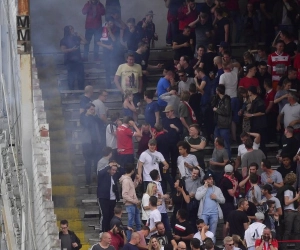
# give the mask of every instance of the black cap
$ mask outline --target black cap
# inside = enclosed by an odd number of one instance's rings
[[[203,180],[206,180],[211,177],[213,178],[213,175],[210,173],[206,173],[204,176]]]

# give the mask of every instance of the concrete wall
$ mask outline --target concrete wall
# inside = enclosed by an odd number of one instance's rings
[[[84,0],[30,0],[31,10],[31,30],[33,46],[35,53],[51,53],[59,51],[59,44],[60,40],[63,36],[63,27],[67,25],[73,25],[77,32],[84,35],[84,31],[85,17],[81,11],[86,1]],[[165,45],[165,37],[167,25],[166,17],[167,13],[167,9],[165,8],[163,0],[120,0],[122,12],[122,18],[124,22],[130,17],[135,17],[137,21],[141,20],[149,10],[153,10],[155,15],[154,20],[159,38],[159,40],[155,45],[159,47]],[[105,5],[105,0],[100,1]]]

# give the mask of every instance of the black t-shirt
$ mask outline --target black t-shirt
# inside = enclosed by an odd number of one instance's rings
[[[167,162],[169,162],[170,158],[169,153],[169,146],[167,137],[167,133],[163,133],[165,134],[162,134],[156,137],[157,147],[157,151],[161,153],[164,157]]]
[[[270,79],[272,78],[270,74],[267,72],[262,76],[258,71],[255,76],[255,78],[257,78],[259,82],[259,87],[260,85],[261,93],[260,95],[263,99],[265,96],[266,92],[264,88],[264,80],[266,79]]]
[[[93,245],[91,249],[92,250],[114,250],[116,249],[112,246],[107,247],[109,248],[102,248],[98,242],[97,244]],[[138,250],[138,249],[135,245],[135,248],[126,248],[124,247],[128,244],[124,245],[123,249],[130,250]]]
[[[292,42],[287,43],[289,44],[285,44],[284,48],[284,52],[285,52],[291,56],[291,57],[294,56],[295,56],[295,51],[297,51],[297,47],[296,43],[292,41]]]
[[[187,207],[187,204],[184,199],[183,195],[181,193],[178,197],[176,194],[176,192],[172,194],[171,197],[174,208],[173,210],[173,214],[176,215],[176,214],[179,209],[185,209],[186,211]],[[188,193],[186,190],[186,194],[188,195]]]
[[[295,155],[297,154],[299,147],[299,143],[297,139],[293,136],[289,138],[283,138],[282,143],[282,147],[281,156],[287,156],[292,160]]]
[[[231,181],[228,178],[224,177],[223,178],[220,183],[220,188],[224,196],[226,204],[227,203],[233,203],[234,201],[234,196],[233,198],[230,194],[229,196],[228,190],[233,189],[233,185]]]
[[[288,169],[283,166],[278,167],[277,170],[282,176],[283,180],[287,174],[290,173],[295,173],[296,175],[296,167],[297,166],[293,165],[292,166],[291,165],[289,169],[288,167]]]
[[[234,234],[238,235],[242,238],[240,239],[244,239],[244,235],[245,231],[244,227],[244,223],[246,223],[249,221],[247,216],[246,212],[238,210],[233,210],[229,215],[227,221],[229,224],[229,235],[231,236]]]
[[[165,232],[165,234],[163,235],[161,235],[157,233],[151,236],[156,238],[157,238],[157,239],[161,246],[163,246],[163,247],[168,244],[171,244],[171,241],[174,239],[171,233],[172,232]]]
[[[230,23],[228,18],[224,17],[223,18],[217,21],[216,24],[216,41],[217,45],[221,43],[219,42],[225,41],[225,31],[224,27],[225,25],[229,25]]]
[[[81,40],[79,36],[71,35],[72,36],[64,37],[60,42],[60,46],[64,46],[68,49],[75,48],[73,47],[77,47],[79,48],[75,50],[64,54],[64,63],[77,62],[81,62],[80,43]]]
[[[181,237],[183,237],[187,236],[191,234],[194,234],[193,228],[192,227],[188,221],[181,222],[181,223],[177,220],[176,219],[176,223],[173,231],[175,235],[177,235]],[[189,249],[190,244],[189,240],[182,240],[183,241],[185,242],[188,249]],[[176,240],[177,244],[181,240],[177,241]]]
[[[206,141],[206,138],[205,138],[201,136],[200,136],[196,138],[189,137],[188,142],[189,144],[194,145],[199,145],[202,141]],[[190,154],[195,155],[198,161],[198,163],[202,162],[204,160],[204,156],[205,156],[204,150],[197,150],[199,151],[191,152],[190,153]]]
[[[217,69],[215,65],[214,64],[213,60],[217,55],[217,53],[211,52],[206,52],[208,53],[204,53],[201,59],[201,63],[203,63],[204,64],[203,69],[206,75],[210,75],[209,74],[211,71],[216,72]]]
[[[86,95],[81,95],[80,98],[80,107],[81,109],[85,109],[87,104],[92,102],[91,98],[84,96]]]
[[[192,57],[192,50],[190,46],[188,47],[184,47],[177,49],[174,50],[174,58],[175,60],[179,60],[181,56],[187,56]],[[186,36],[182,34],[180,34],[175,38],[173,42],[174,42],[178,45],[180,45],[186,43],[190,43],[191,36]]]
[[[141,38],[140,34],[139,34],[137,29],[136,29],[132,32],[131,33],[127,27],[124,32],[124,38],[123,40],[127,42],[127,47],[129,51],[136,51],[138,48],[138,44],[141,40]]]
[[[146,70],[148,66],[148,63],[147,58],[145,53],[141,54],[140,54],[136,52],[134,52],[135,63],[141,65],[142,69],[142,70]]]
[[[194,69],[190,66],[189,66],[185,69],[184,70],[188,77],[190,77],[194,78],[195,77],[194,73]]]
[[[202,94],[198,93],[197,93],[190,95],[189,104],[193,110],[195,114],[198,124],[201,124],[201,109],[200,109]]]
[[[251,217],[255,216],[255,213],[257,213],[257,208],[255,204],[249,201],[248,202],[249,206],[246,212],[247,216],[253,216]]]
[[[123,250],[138,250],[139,248],[135,245],[133,245],[129,243],[128,243],[124,245],[122,249]]]

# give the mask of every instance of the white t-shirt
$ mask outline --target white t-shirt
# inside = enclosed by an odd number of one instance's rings
[[[182,161],[185,162],[194,167],[199,166],[199,164],[195,155],[189,154],[185,157],[181,156],[178,157],[177,161],[177,165],[180,165]],[[187,177],[191,176],[192,172],[192,170],[186,167],[185,168],[185,177]]]
[[[245,154],[247,153],[247,150],[244,144],[242,144],[238,146],[238,156],[240,156],[242,158],[244,155]],[[253,143],[253,149],[255,150],[259,149],[260,146],[261,145],[254,142]]]
[[[150,230],[155,227],[155,225],[156,223],[161,221],[161,214],[158,209],[153,209],[155,210],[150,211],[148,223],[148,228],[149,226]],[[149,236],[148,234],[147,239],[150,239],[151,235],[155,234],[156,233],[158,232],[156,231],[149,233]]]
[[[103,115],[106,115],[107,113],[108,108],[107,110],[107,108],[101,100],[97,99],[93,101],[93,103],[95,106],[95,110],[96,114],[100,117]]]
[[[198,232],[192,237],[195,238],[196,238],[200,240],[200,245],[204,244],[203,243],[201,239],[201,234],[202,233]],[[213,240],[214,239],[214,235],[211,231],[207,231],[205,234],[207,238],[211,238]]]
[[[106,128],[106,145],[107,147],[111,147],[113,149],[117,149],[117,139],[115,133],[117,129],[117,126],[113,124],[108,124]]]
[[[225,87],[225,94],[231,97],[232,98],[237,97],[237,93],[238,77],[238,68],[234,67],[232,71],[230,72],[224,72],[220,77],[219,84],[223,84]]]
[[[142,220],[148,220],[149,218],[150,210],[144,210],[144,206],[145,207],[149,206],[149,200],[150,196],[146,193],[144,193],[142,199],[142,207],[141,205],[142,211]]]
[[[293,197],[293,192],[290,190],[286,190],[284,193],[284,197],[289,197],[289,200],[291,200],[295,197]],[[289,204],[288,206],[284,206],[284,210],[296,210],[294,206],[294,203]]]
[[[114,193],[112,188],[115,183],[112,176],[111,175],[111,180],[110,195],[110,200],[115,200],[116,198],[115,193]]]
[[[150,176],[150,172],[155,169],[157,169],[159,172],[159,163],[165,161],[164,157],[163,156],[160,152],[156,151],[149,154],[148,151],[149,150],[145,150],[140,156],[139,161],[143,163],[143,181],[152,181],[151,177]],[[161,176],[160,179],[161,181]]]

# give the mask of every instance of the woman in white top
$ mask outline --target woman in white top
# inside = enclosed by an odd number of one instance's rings
[[[163,248],[160,244],[156,237],[152,237],[149,242],[149,245],[148,250],[162,250]]]
[[[145,193],[143,194],[142,201],[142,207],[141,205],[142,211],[142,221],[145,226],[146,224],[147,220],[148,222],[150,211],[149,202],[149,198],[152,196],[155,196],[157,192],[157,185],[153,182],[149,182]]]

